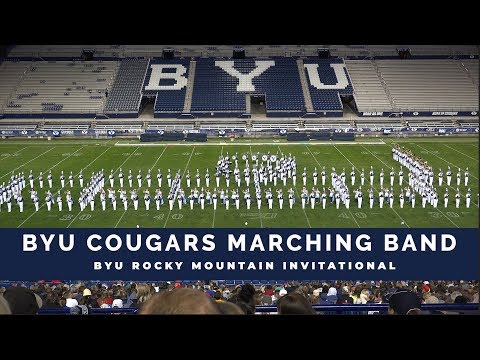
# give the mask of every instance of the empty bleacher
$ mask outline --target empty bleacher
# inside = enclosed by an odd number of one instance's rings
[[[458,123],[460,127],[464,127],[468,128],[470,127],[472,128],[479,127],[479,122],[478,117],[475,121],[475,119],[463,119],[457,120]]]
[[[12,93],[4,109],[4,114],[13,117],[47,117],[54,114],[60,117],[74,114],[81,115],[91,114],[93,116],[97,113],[102,111],[105,99],[105,91],[109,89],[113,81],[115,72],[116,62],[99,61],[85,62],[69,62],[44,61],[28,63],[27,71]]]
[[[478,99],[479,95],[478,88],[473,83],[470,77],[461,69],[456,60],[418,60],[376,60],[377,66],[395,104],[401,111],[467,111],[478,110]]]
[[[138,113],[142,96],[142,89],[149,61],[148,59],[126,59],[122,60],[118,70],[117,75],[107,99],[105,108],[105,112],[111,116],[126,114],[130,115],[134,114],[138,115]]]
[[[391,118],[387,120],[365,119],[359,119],[355,121],[357,129],[360,128],[401,128],[405,127],[399,119],[393,118]]]
[[[112,122],[100,121],[96,123],[95,128],[97,130],[110,130],[127,131],[132,130],[130,131],[140,132],[142,129],[143,124],[141,123],[127,122]]]
[[[309,90],[315,112],[335,112],[341,116],[343,108],[340,95],[353,95],[353,89],[345,68],[343,70],[346,78],[347,82],[342,84],[340,81],[345,79],[345,78],[339,79],[336,75],[334,69],[331,65],[336,64],[344,64],[343,59],[321,59],[309,58],[304,60],[306,76],[309,81]],[[319,76],[320,82],[326,86],[326,88],[319,89],[313,85],[306,68],[313,65],[319,66],[316,70]],[[336,86],[334,89],[329,89],[328,86]]]
[[[37,128],[37,124],[33,123],[0,123],[0,130],[34,130]]]
[[[427,118],[425,119],[414,119],[408,120],[408,123],[409,127],[418,127],[423,128],[421,127],[436,128],[452,128],[457,126],[453,120],[429,119]]]
[[[24,74],[27,70],[30,63],[28,62],[19,62],[5,61],[0,64],[0,114],[2,114],[3,110],[11,95],[15,89],[20,83]]]
[[[472,81],[477,87],[478,89],[479,83],[479,61],[480,60],[477,59],[473,60],[461,60],[458,62],[461,67],[465,70],[467,74],[471,79]]]
[[[390,112],[394,111],[385,89],[382,85],[382,80],[376,70],[373,61],[369,60],[345,60],[348,72],[353,85],[355,101],[359,112]]]

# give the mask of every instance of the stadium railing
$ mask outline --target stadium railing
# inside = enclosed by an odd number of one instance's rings
[[[384,303],[382,304],[356,305],[339,305],[333,304],[317,305],[313,305],[313,307],[317,312],[321,312],[325,314],[335,314],[340,315],[344,314],[353,315],[367,314],[368,313],[385,314],[388,309],[388,303]],[[480,303],[469,303],[467,304],[422,304],[421,310],[427,312],[457,312],[461,313],[468,312],[480,312]],[[136,308],[90,308],[90,314],[100,314],[104,315],[115,314],[135,314],[139,310]],[[55,314],[59,315],[66,314],[70,314],[70,309],[66,308],[57,309],[51,308],[53,309],[40,309],[38,313],[42,315],[51,314]],[[275,306],[256,306],[256,313],[277,313],[277,307]]]

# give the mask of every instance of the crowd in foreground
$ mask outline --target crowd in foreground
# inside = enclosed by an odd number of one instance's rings
[[[266,305],[275,306],[278,314],[317,314],[312,305],[321,304],[373,304],[388,303],[390,314],[421,314],[421,304],[453,303],[458,304],[479,303],[479,281],[440,281],[354,282],[348,281],[303,283],[295,281],[280,284],[258,285],[247,284],[232,286],[219,285],[214,281],[203,282],[201,281],[185,283],[178,281],[173,282],[150,283],[118,282],[108,284],[97,283],[88,287],[82,282],[72,284],[60,283],[36,283],[27,288],[21,284],[0,288],[0,314],[38,314],[40,309],[65,309],[71,314],[89,314],[93,308],[136,308],[138,314],[255,314],[257,306]]]

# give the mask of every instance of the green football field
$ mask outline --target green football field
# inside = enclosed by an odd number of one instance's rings
[[[164,143],[154,144],[122,139],[102,140],[74,140],[54,139],[50,141],[37,139],[25,140],[0,140],[0,183],[8,181],[12,173],[25,172],[27,187],[24,192],[25,204],[24,212],[20,213],[16,204],[9,214],[4,203],[0,208],[0,228],[33,228],[37,227],[74,228],[84,227],[97,228],[129,228],[137,226],[155,228],[207,228],[218,227],[281,228],[364,228],[368,227],[391,228],[413,227],[450,228],[479,227],[478,180],[479,175],[478,138],[435,138],[395,140],[378,138],[352,143],[311,142],[307,144],[289,143],[279,140],[217,140],[206,143],[187,144]],[[192,179],[192,186],[196,185],[194,176],[197,168],[201,170],[203,187],[205,169],[209,168],[211,176],[210,190],[215,186],[214,170],[219,154],[229,155],[291,153],[297,160],[297,182],[296,191],[297,201],[292,210],[288,208],[287,190],[293,185],[290,178],[285,189],[279,180],[276,187],[284,190],[284,207],[281,211],[275,198],[273,210],[269,210],[265,198],[259,211],[253,198],[251,210],[247,210],[245,203],[241,201],[239,211],[231,203],[229,211],[219,202],[216,210],[208,203],[203,211],[197,203],[192,211],[188,203],[180,211],[176,202],[173,210],[169,211],[166,196],[168,192],[166,177],[168,167],[174,174],[178,169],[184,176],[189,168]],[[400,210],[398,197],[400,190],[397,175],[394,184],[395,202],[393,209],[386,205],[381,210],[377,202],[371,210],[368,205],[367,190],[369,186],[368,170],[372,164],[375,171],[374,193],[377,197],[380,186],[378,175],[382,167],[385,171],[385,185],[390,186],[389,170],[393,167],[397,173],[401,165],[392,159],[391,147],[394,142],[398,142],[425,160],[434,167],[435,179],[440,167],[445,173],[449,164],[453,172],[449,206],[445,209],[442,202],[447,181],[439,191],[440,201],[437,210],[428,204],[423,209],[418,194],[415,210],[408,203]],[[91,212],[89,206],[81,213],[77,201],[72,212],[68,211],[64,194],[63,211],[59,212],[55,203],[49,213],[45,205],[46,175],[51,169],[53,176],[53,192],[61,188],[59,177],[62,169],[67,177],[72,170],[75,177],[82,168],[86,183],[92,172],[104,169],[106,177],[105,186],[109,187],[108,176],[112,168],[117,174],[120,167],[124,170],[126,187],[128,170],[132,170],[135,187],[138,170],[142,169],[143,187],[140,193],[139,209],[135,211],[132,205],[125,212],[117,195],[117,208],[115,212],[109,203],[103,212],[97,195],[95,211]],[[328,202],[325,211],[318,204],[313,210],[308,205],[303,211],[299,197],[302,186],[301,173],[306,166],[308,175],[307,188],[311,189],[313,185],[312,173],[315,166],[320,173],[322,166],[326,166],[328,188],[331,166],[336,167],[338,174],[344,167],[352,197],[349,210],[342,205],[338,209]],[[41,170],[44,174],[44,189],[39,189],[40,209],[37,213],[30,199],[28,175],[31,169],[37,178]],[[353,165],[357,174],[355,189],[360,183],[360,169],[365,167],[366,179],[363,189],[364,201],[361,209],[357,208],[350,182],[350,172]],[[153,198],[157,184],[156,176],[158,167],[162,170],[163,178],[162,191],[166,202],[157,212]],[[149,212],[145,210],[142,197],[146,185],[145,176],[149,168],[152,172],[151,203]],[[472,198],[471,208],[466,208],[464,196],[467,190],[463,183],[463,169],[469,167]],[[462,198],[460,208],[455,208],[456,173],[459,166],[462,170],[462,183],[460,187]],[[79,183],[76,177],[72,193],[76,202],[79,194]],[[403,187],[407,186],[407,172],[404,168],[404,182]],[[221,178],[220,188],[226,188],[225,179]],[[231,175],[230,188],[237,188]],[[239,160],[240,170],[244,169],[244,161]],[[67,181],[62,193],[71,187]],[[182,188],[189,193],[183,178]],[[320,175],[317,187],[322,190]],[[254,197],[254,188],[251,182],[250,191]],[[120,186],[115,176],[115,189]],[[242,190],[245,185],[242,175]]]

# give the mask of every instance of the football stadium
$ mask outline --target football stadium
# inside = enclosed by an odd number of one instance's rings
[[[181,45],[18,45],[3,48],[0,64],[0,228],[5,229],[277,229],[352,229],[479,228],[479,47],[471,45],[261,45],[235,46]],[[0,280],[7,313],[180,313],[322,313],[326,314],[409,313],[479,313],[479,281],[418,279],[398,281],[286,280],[162,280],[145,281],[47,280],[38,281]],[[30,297],[29,309],[18,310],[12,305],[20,297]],[[198,306],[194,307],[186,299],[196,299]]]

